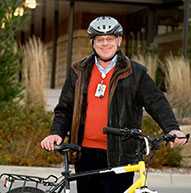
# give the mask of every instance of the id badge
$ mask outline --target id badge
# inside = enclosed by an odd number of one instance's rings
[[[105,93],[106,87],[106,85],[102,84],[99,83],[97,86],[97,88],[95,94],[96,97],[103,97]]]

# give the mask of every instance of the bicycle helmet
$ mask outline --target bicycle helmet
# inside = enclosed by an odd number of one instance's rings
[[[123,29],[121,25],[117,20],[112,17],[108,16],[100,16],[102,17],[98,17],[95,19],[90,23],[87,31],[90,37],[90,38],[94,38],[95,36],[104,35],[109,35],[122,36],[123,34]]]

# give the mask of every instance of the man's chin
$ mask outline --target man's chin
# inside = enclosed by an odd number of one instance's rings
[[[100,56],[100,59],[105,61],[109,60],[113,58],[113,55],[109,56],[105,57],[107,56]]]

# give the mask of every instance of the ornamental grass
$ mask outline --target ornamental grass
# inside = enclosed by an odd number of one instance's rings
[[[48,67],[49,62],[46,48],[41,41],[41,40],[35,37],[32,37],[23,47],[23,71],[25,90],[25,103],[29,106],[27,107],[34,106],[40,106],[44,107],[45,105],[45,96],[44,92],[46,84]]]
[[[191,117],[191,72],[190,63],[183,58],[184,57],[169,55],[165,60],[165,68],[164,68],[167,91],[167,95],[168,99],[174,110],[178,118]]]

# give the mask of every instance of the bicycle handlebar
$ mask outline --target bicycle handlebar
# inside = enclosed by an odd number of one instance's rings
[[[174,135],[166,134],[154,139],[151,139],[147,136],[142,133],[141,130],[135,128],[131,129],[125,128],[123,129],[119,128],[105,127],[107,128],[103,128],[103,132],[107,134],[112,134],[117,136],[121,136],[125,138],[128,137],[133,137],[141,139],[146,138],[148,139],[148,141],[151,145],[151,149],[158,149],[159,146],[161,142],[174,142],[176,138],[181,139],[185,139],[186,137],[186,143],[187,143],[190,137],[190,134],[188,134],[184,137],[178,137]]]
[[[129,137],[132,137],[144,140],[147,140],[150,145],[151,145],[151,149],[158,149],[160,145],[160,143],[164,141],[167,142],[174,142],[175,138],[180,138],[178,139],[187,138],[186,143],[188,142],[190,135],[191,134],[187,134],[186,137],[178,137],[173,135],[167,134],[154,139],[150,139],[150,137],[143,134],[141,130],[140,129],[132,128],[134,129],[122,128],[124,129],[120,128],[105,127],[107,128],[103,128],[103,132],[107,134],[111,134],[124,137],[124,140]],[[76,151],[80,151],[81,147],[79,145],[75,144],[67,144],[61,143],[60,145],[56,145],[54,146],[55,150],[61,152],[65,152],[71,150]]]
[[[141,130],[135,128],[131,129],[124,128],[124,129],[119,128],[107,127],[105,128],[103,128],[103,132],[109,134],[111,134],[119,136],[128,136],[126,135],[133,136],[143,136],[143,134],[141,134]]]

